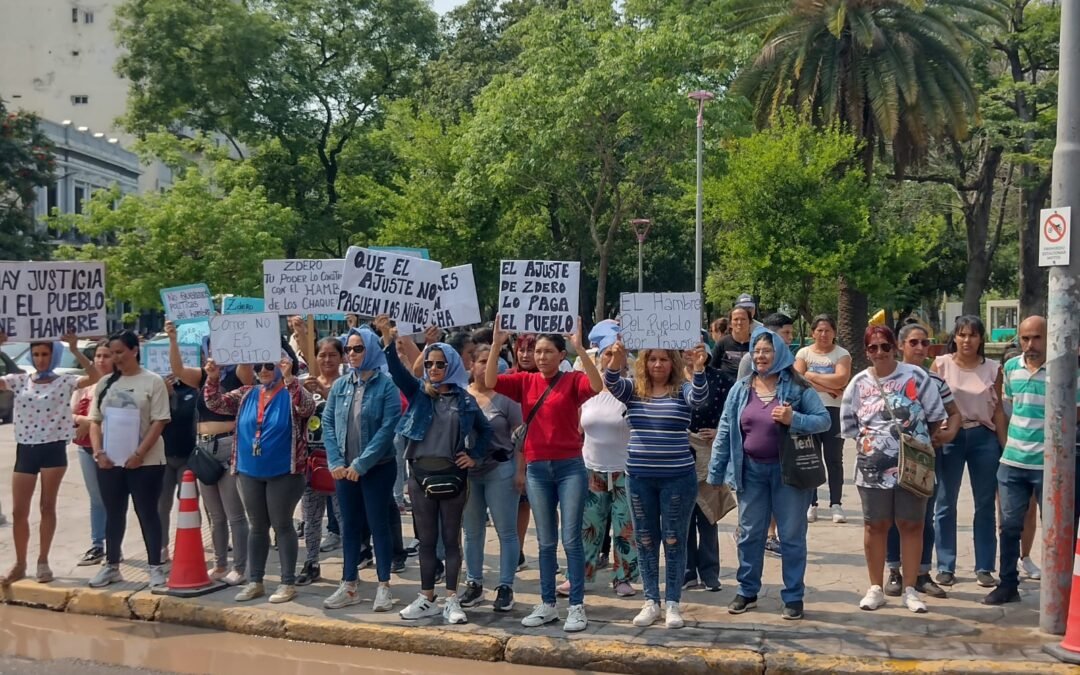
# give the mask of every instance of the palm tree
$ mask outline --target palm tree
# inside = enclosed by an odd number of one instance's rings
[[[977,110],[977,95],[966,66],[966,43],[979,40],[977,25],[1003,22],[1004,6],[999,0],[729,0],[724,7],[733,30],[751,30],[762,35],[762,47],[753,62],[739,75],[734,88],[752,101],[759,126],[767,124],[781,108],[792,107],[808,112],[814,120],[823,124],[839,121],[864,142],[860,157],[868,182],[872,175],[875,152],[882,153],[890,145],[898,173],[924,153],[932,140],[964,137]],[[866,324],[866,297],[846,279],[840,279],[840,339],[861,356],[861,330]]]

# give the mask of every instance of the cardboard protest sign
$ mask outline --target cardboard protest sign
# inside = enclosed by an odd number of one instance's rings
[[[481,319],[472,265],[467,264],[442,270],[440,292],[434,311],[434,324],[442,328],[450,328],[480,323]]]
[[[685,350],[695,347],[702,342],[701,327],[702,300],[700,293],[621,293],[620,298],[620,322],[622,342],[628,350],[653,349]]]
[[[177,342],[182,345],[192,345],[201,346],[203,338],[209,336],[210,330],[208,319],[200,321],[177,325]]]
[[[164,377],[172,374],[169,356],[169,343],[165,341],[147,342],[140,346],[141,361],[144,368]],[[183,364],[188,367],[199,368],[201,364],[200,347],[195,345],[181,345],[179,347]]]
[[[416,331],[404,325],[425,326],[432,325],[435,307],[442,283],[440,263],[394,253],[350,246],[346,258],[337,307],[341,312],[370,317],[387,314],[398,322],[401,335]]]
[[[281,315],[329,314],[337,309],[342,272],[343,259],[295,259],[291,260],[263,260],[265,311]]]
[[[502,330],[514,332],[541,333],[569,333],[573,331],[579,311],[580,262],[517,260],[503,260],[500,267],[499,319]]]
[[[222,314],[231,314],[260,313],[264,311],[264,300],[261,298],[234,296],[229,296],[224,298],[222,310]]]
[[[105,282],[104,264],[95,262],[6,262],[0,262],[0,332],[4,332],[10,341],[41,341],[58,339],[69,332],[82,337],[99,337],[107,334]]]
[[[161,289],[160,291],[166,318],[176,324],[180,324],[203,320],[215,314],[212,298],[208,286],[203,283]]]
[[[375,251],[381,251],[397,253],[405,256],[423,258],[421,259],[430,260],[429,250],[425,248],[390,246],[370,246],[369,249]]]
[[[211,357],[220,365],[271,363],[277,364],[282,359],[279,319],[275,313],[254,313],[252,314],[218,315],[210,318],[210,333]]]

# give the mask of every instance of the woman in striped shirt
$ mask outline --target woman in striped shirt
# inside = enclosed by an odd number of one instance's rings
[[[692,351],[693,383],[683,382],[684,365],[679,351],[658,349],[644,349],[635,363],[635,380],[619,376],[626,363],[626,350],[620,339],[610,348],[612,353],[604,378],[609,392],[627,406],[627,420],[631,431],[627,459],[628,489],[646,601],[633,623],[640,627],[651,625],[660,617],[659,554],[661,539],[664,545],[666,568],[666,626],[673,629],[683,627],[680,607],[681,593],[687,558],[686,539],[697,492],[695,461],[689,445],[691,410],[705,405],[709,398],[709,387],[705,372],[706,353],[703,344]]]

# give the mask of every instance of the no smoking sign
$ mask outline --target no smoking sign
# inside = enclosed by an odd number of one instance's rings
[[[1060,207],[1052,209],[1042,209],[1040,216],[1042,225],[1040,233],[1039,260],[1040,267],[1061,266],[1067,266],[1070,261],[1071,227],[1071,207]]]

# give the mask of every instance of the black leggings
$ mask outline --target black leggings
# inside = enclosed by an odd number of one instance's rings
[[[122,544],[126,529],[129,495],[134,507],[146,547],[148,565],[160,565],[163,541],[162,526],[158,510],[158,502],[161,492],[165,468],[162,464],[131,469],[116,467],[107,469],[97,468],[97,476],[106,514],[106,548],[108,565],[117,565],[120,561]]]
[[[456,592],[462,563],[461,539],[463,514],[468,497],[468,488],[452,499],[444,500],[429,499],[414,478],[409,478],[408,486],[417,538],[419,542],[419,558],[421,574],[421,591],[434,590],[436,574],[439,562],[436,551],[440,533],[440,526],[445,549],[445,578],[447,591]]]
[[[827,407],[830,417],[831,423],[828,431],[817,435],[817,439],[823,450],[823,457],[827,473],[830,502],[830,506],[842,504],[842,495],[844,480],[843,453],[844,440],[840,435],[840,407]],[[817,507],[818,503],[817,490],[814,490],[812,504]]]

